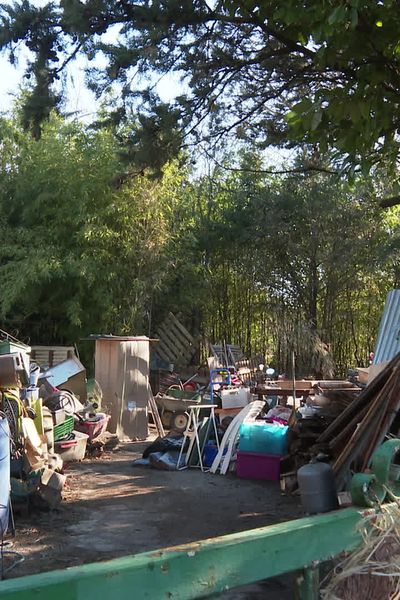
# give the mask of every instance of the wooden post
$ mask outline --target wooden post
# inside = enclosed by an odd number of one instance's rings
[[[156,402],[149,384],[149,403],[148,407],[151,414],[158,433],[158,437],[165,437],[165,433],[164,429],[158,409]]]

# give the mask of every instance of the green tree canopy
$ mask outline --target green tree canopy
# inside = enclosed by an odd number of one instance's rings
[[[108,59],[106,71],[93,69],[91,83],[99,94],[116,82],[120,84],[118,117],[127,117],[140,106],[146,118],[145,124],[158,140],[165,123],[171,132],[178,123],[188,133],[205,136],[217,143],[224,134],[254,140],[262,145],[306,142],[333,149],[340,166],[362,166],[367,170],[377,163],[396,166],[399,154],[400,42],[400,13],[396,0],[330,0],[323,2],[316,0],[278,2],[273,0],[215,0],[143,0],[114,2],[110,0],[60,0],[37,9],[34,2],[23,0],[1,8],[0,46],[9,51],[12,61],[22,40],[34,54],[26,75],[33,78],[30,97],[25,105],[25,122],[37,135],[41,120],[57,102],[60,89],[57,82],[70,58],[83,51],[92,59],[99,52]],[[183,79],[182,93],[173,106],[160,108],[154,89],[154,75],[174,72]],[[176,150],[178,144],[166,144],[165,155]],[[102,35],[112,29],[115,39],[112,43]],[[147,76],[149,86],[142,85]]]
[[[175,261],[174,245],[180,224],[176,219],[182,187],[182,176],[175,165],[166,166],[162,181],[149,179],[141,175],[122,183],[119,174],[124,172],[119,153],[119,144],[111,131],[104,129],[97,131],[78,123],[69,123],[54,114],[45,125],[40,140],[35,141],[12,120],[0,119],[1,154],[0,169],[0,224],[2,239],[0,251],[0,317],[7,325],[18,327],[23,335],[50,343],[55,340],[72,342],[81,336],[96,332],[149,332],[152,298],[166,281]]]
[[[20,335],[42,343],[71,343],[92,332],[155,333],[171,309],[202,343],[205,356],[209,341],[225,340],[240,344],[247,354],[265,353],[279,369],[287,370],[291,348],[295,347],[299,372],[327,372],[328,346],[340,372],[355,362],[362,364],[371,350],[387,290],[400,284],[398,208],[383,212],[374,200],[374,188],[360,176],[351,185],[324,174],[306,173],[287,176],[264,174],[261,156],[253,150],[222,158],[223,165],[238,164],[238,170],[227,170],[217,166],[206,176],[194,177],[173,162],[164,167],[162,180],[143,176],[127,177],[119,142],[112,129],[96,129],[52,114],[44,125],[41,138],[36,141],[20,127],[18,119],[0,118],[0,227],[2,242],[0,249],[0,317],[3,328],[19,330]]]
[[[187,268],[202,264],[202,272],[196,271],[201,278],[197,300],[201,307],[203,332],[211,340],[230,340],[238,344],[250,355],[260,352],[267,355],[279,369],[290,370],[291,348],[296,350],[298,369],[306,376],[312,368],[317,373],[333,374],[327,362],[332,355],[339,371],[344,374],[348,365],[355,363],[362,367],[373,347],[380,316],[387,291],[399,283],[398,257],[399,245],[398,209],[384,212],[376,203],[373,188],[360,177],[352,184],[334,181],[329,175],[311,173],[286,176],[267,175],[262,172],[259,155],[247,151],[240,158],[239,171],[227,172],[218,167],[210,175],[194,182],[196,192],[193,196],[196,218],[193,229],[197,244],[197,254],[188,255]],[[179,307],[180,296],[173,298]],[[231,165],[233,157],[229,156],[226,161]],[[258,172],[247,170],[250,165]]]

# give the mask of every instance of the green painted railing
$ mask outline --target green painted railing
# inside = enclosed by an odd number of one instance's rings
[[[301,569],[306,569],[302,591],[302,599],[311,600],[317,597],[317,576],[316,563],[327,560],[345,550],[354,550],[361,542],[360,527],[363,517],[363,512],[352,507],[338,511],[188,544],[102,562],[9,580],[0,582],[0,600],[111,600],[149,600],[168,599],[185,600],[204,597],[242,585]]]

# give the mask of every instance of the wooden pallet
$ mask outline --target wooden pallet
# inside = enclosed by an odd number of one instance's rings
[[[195,341],[193,337],[174,315],[170,312],[167,318],[157,330],[157,335],[159,342],[154,349],[159,358],[169,363],[187,365],[195,350]]]

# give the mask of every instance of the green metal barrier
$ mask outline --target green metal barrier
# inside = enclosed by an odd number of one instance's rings
[[[304,600],[315,600],[318,596],[318,579],[317,564],[337,555],[342,551],[355,549],[361,542],[360,528],[363,518],[363,512],[354,508],[349,508],[326,514],[294,520],[288,522],[179,546],[82,566],[0,582],[0,600],[106,600],[154,600],[163,599],[186,600],[203,597],[242,585],[301,569],[306,569],[301,593]]]
[[[400,450],[400,439],[394,438],[386,441],[376,450],[373,456],[371,468],[369,473],[357,473],[353,476],[351,484],[351,492],[353,503],[359,506],[372,507],[376,506],[383,502],[389,496],[388,489],[395,496],[399,496],[400,492],[399,473],[399,465],[395,464],[395,459]],[[395,468],[395,472],[391,471]]]

